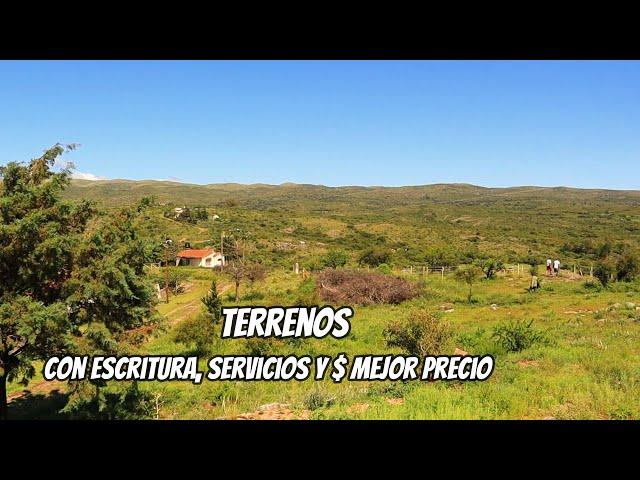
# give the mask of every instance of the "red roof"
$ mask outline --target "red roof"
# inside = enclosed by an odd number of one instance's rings
[[[177,257],[188,258],[203,258],[216,253],[215,249],[187,249],[180,252],[176,255]]]

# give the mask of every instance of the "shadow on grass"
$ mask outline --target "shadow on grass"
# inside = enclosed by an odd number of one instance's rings
[[[11,401],[8,406],[8,420],[53,420],[68,419],[67,415],[59,412],[67,404],[68,395],[57,389],[47,393],[39,393],[33,394],[29,392]]]

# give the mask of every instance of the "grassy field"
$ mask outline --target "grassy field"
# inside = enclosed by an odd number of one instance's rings
[[[201,186],[162,182],[74,182],[67,195],[71,198],[90,198],[111,208],[153,194],[158,202],[141,221],[140,230],[159,241],[167,235],[178,242],[217,246],[221,233],[243,232],[251,239],[250,259],[267,267],[267,279],[241,286],[241,305],[297,305],[309,288],[291,269],[296,261],[308,271],[315,269],[319,258],[331,249],[343,249],[348,255],[347,266],[356,267],[359,254],[371,246],[391,249],[393,273],[420,283],[420,296],[398,305],[356,306],[350,334],[342,340],[261,341],[260,350],[270,354],[316,355],[401,353],[387,346],[382,332],[391,320],[405,320],[412,311],[432,311],[450,324],[453,334],[444,349],[448,353],[460,348],[474,355],[491,354],[497,359],[494,373],[486,382],[332,382],[210,382],[194,385],[183,382],[141,382],[142,388],[154,398],[157,419],[208,419],[245,417],[266,404],[288,404],[285,418],[339,419],[640,419],[640,282],[616,282],[603,289],[596,280],[572,274],[572,264],[591,266],[597,259],[597,247],[606,241],[637,250],[640,243],[640,192],[526,187],[495,189],[461,185],[384,188],[345,187],[335,188],[307,185],[219,185]],[[183,268],[185,291],[156,307],[165,320],[139,348],[141,354],[191,355],[193,346],[176,342],[176,327],[201,312],[201,300],[215,275],[225,305],[236,304],[229,278],[205,269]],[[542,263],[547,257],[560,258],[565,269],[559,278],[547,278],[540,268],[541,289],[529,294],[530,273],[502,272],[494,279],[480,281],[473,287],[473,302],[467,301],[467,288],[450,274],[422,276],[420,269],[407,274],[402,267],[428,265],[437,253],[442,263],[457,265],[471,258],[498,257],[512,264],[533,257]],[[517,319],[531,321],[541,339],[521,352],[507,352],[493,338],[493,328]],[[190,224],[163,217],[163,211],[175,205],[203,206],[221,217]],[[250,354],[257,345],[246,340],[217,340],[212,349],[215,354]],[[45,383],[38,374],[27,388],[37,393]],[[19,399],[24,387],[10,383],[9,395]],[[49,418],[54,414],[38,404],[38,416]]]
[[[613,419],[640,418],[640,312],[632,303],[640,305],[640,285],[634,284],[605,291],[593,291],[582,279],[544,278],[541,290],[535,293],[527,293],[528,275],[505,275],[480,282],[475,288],[473,304],[466,301],[465,287],[450,277],[426,277],[423,295],[399,306],[372,306],[356,308],[351,333],[344,339],[307,340],[291,343],[276,340],[268,347],[271,354],[381,354],[394,352],[386,347],[381,330],[393,319],[405,317],[411,310],[422,309],[437,312],[452,303],[453,312],[440,314],[452,327],[454,335],[446,348],[452,353],[457,346],[473,354],[493,354],[496,359],[496,369],[486,382],[343,382],[337,385],[329,379],[321,382],[203,382],[200,386],[180,382],[148,383],[143,386],[159,398],[159,418],[231,418],[273,402],[289,404],[294,416],[321,419],[361,418],[374,419]],[[491,340],[492,327],[517,317],[534,320],[533,325],[545,335],[545,341],[521,352],[508,354]],[[300,277],[288,272],[274,272],[263,282],[253,287],[241,304],[295,304]],[[145,353],[166,354],[189,354],[189,347],[174,342],[170,328],[143,346]],[[206,283],[199,283],[191,291],[161,307],[175,322],[184,317],[184,305],[206,290]],[[247,340],[218,340],[214,351],[220,354],[248,354]],[[225,294],[225,304],[233,304]]]

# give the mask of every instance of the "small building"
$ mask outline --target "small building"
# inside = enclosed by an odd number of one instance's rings
[[[180,251],[176,256],[176,266],[180,265],[185,266],[193,266],[207,268],[212,268],[224,266],[224,257],[221,253],[216,251],[213,249],[189,249],[191,248]]]

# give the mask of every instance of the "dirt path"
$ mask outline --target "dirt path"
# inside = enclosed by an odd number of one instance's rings
[[[41,381],[31,384],[28,388],[8,394],[7,399],[8,403],[26,397],[40,395],[46,396],[55,391],[64,391],[66,386],[65,382],[54,380],[50,381],[42,380]]]
[[[171,310],[164,315],[169,319],[168,324],[172,326],[190,317],[190,316],[198,311],[201,305],[201,301],[199,297],[186,303],[182,304]],[[230,284],[226,284],[219,288],[218,294],[221,295],[225,294],[233,286]]]

